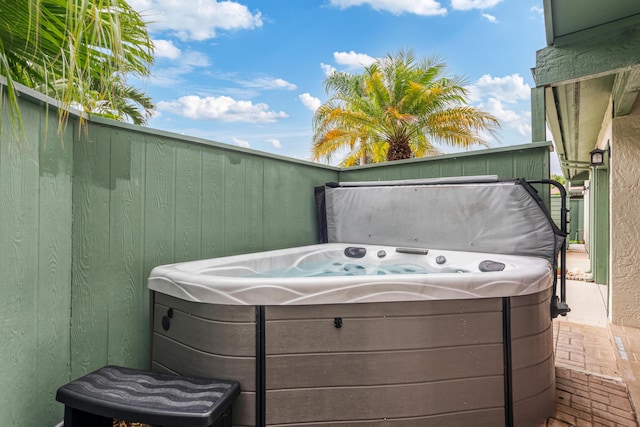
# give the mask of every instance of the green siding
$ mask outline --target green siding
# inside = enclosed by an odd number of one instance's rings
[[[109,200],[110,136],[106,128],[92,125],[74,146],[73,221],[72,233],[73,237],[73,249],[71,307],[73,316],[71,326],[71,374],[73,378],[104,365],[108,362],[109,299],[109,234],[102,231],[109,228],[110,218]]]
[[[145,160],[144,146],[137,143],[133,134],[119,130],[113,130],[111,140],[111,155],[109,225],[109,269],[108,301],[118,301],[118,304],[108,304],[108,334],[106,338],[109,363],[136,366],[144,366],[148,358],[144,351],[139,350],[149,343],[144,325],[148,320],[148,305],[145,293],[139,291],[139,285],[145,281],[143,266],[140,260],[143,256],[145,224],[144,217],[144,168]]]
[[[580,241],[584,240],[584,200],[581,198],[571,198],[568,202],[569,205],[568,220],[567,228],[568,227],[567,243],[570,241]],[[560,227],[561,205],[561,198],[559,194],[551,195],[551,214],[552,218],[558,227]]]
[[[263,231],[264,249],[273,249],[294,246],[299,246],[318,241],[316,219],[315,202],[313,194],[313,188],[324,183],[338,180],[338,173],[330,176],[326,170],[306,167],[295,163],[281,162],[270,162],[265,165],[264,174]]]
[[[562,207],[561,196],[558,194],[552,194],[550,198],[550,204],[551,208],[550,210],[551,216],[553,220],[558,227],[561,227],[561,205]]]
[[[541,141],[546,139],[545,98],[545,87],[537,87],[531,89],[531,119],[532,129],[531,134],[532,138],[532,142]]]
[[[72,237],[71,233],[72,221],[72,175],[73,131],[71,126],[63,134],[64,146],[57,135],[58,122],[56,114],[48,116],[40,114],[41,128],[41,142],[39,146],[40,185],[39,190],[38,259],[38,303],[35,318],[38,324],[37,348],[38,362],[36,372],[38,379],[37,390],[26,400],[42,402],[35,406],[31,406],[34,412],[32,425],[49,425],[58,420],[62,413],[61,406],[52,400],[51,392],[70,380],[68,366],[70,355],[70,321],[71,259]]]
[[[39,346],[37,318],[38,292],[38,273],[40,261],[38,257],[38,213],[40,208],[38,195],[39,179],[37,133],[39,129],[35,126],[28,129],[22,147],[18,147],[18,142],[13,140],[12,145],[4,144],[0,156],[0,204],[2,212],[0,219],[0,254],[0,269],[2,273],[2,296],[0,305],[3,314],[2,323],[3,338],[0,342],[1,357],[6,360],[3,364],[1,400],[7,407],[8,411],[6,423],[10,425],[20,421],[21,416],[30,409],[32,395],[37,392],[38,376],[33,367],[38,366],[37,350]],[[25,112],[25,121],[38,119],[32,108]],[[13,369],[18,366],[19,372],[5,372]],[[9,118],[5,115],[2,119],[6,122]],[[37,257],[33,265],[33,257]],[[9,273],[8,278],[3,272]]]
[[[316,243],[313,187],[337,179],[337,170],[309,164],[289,163],[283,160],[216,146],[186,141],[137,129],[132,130],[90,123],[87,136],[76,145],[74,187],[74,253],[72,294],[71,377],[75,378],[108,363],[144,368],[148,366],[149,348],[149,294],[146,288],[146,278],[153,267],[160,264]]]
[[[609,285],[609,258],[610,254],[609,249],[610,245],[609,238],[609,172],[608,168],[593,168],[590,183],[590,230],[589,234],[590,238],[590,251],[591,269],[594,281],[599,284]]]
[[[57,115],[54,107],[43,108],[46,100],[30,92],[21,98],[20,105],[27,129],[22,147],[13,138],[6,109],[2,110],[4,127],[0,137],[0,281],[0,326],[4,332],[0,345],[0,412],[6,425],[22,427],[53,425],[62,419],[62,405],[54,401],[56,387],[108,363],[147,368],[150,344],[149,320],[150,298],[145,282],[151,269],[159,264],[317,243],[314,187],[331,181],[384,180],[484,174],[535,179],[548,177],[548,144],[542,143],[344,170],[235,148],[230,146],[104,120],[90,121],[86,131],[78,131],[74,116],[61,137],[57,134]]]
[[[569,229],[569,240],[580,241],[584,240],[584,200],[581,198],[572,198],[569,203],[570,207],[569,218],[570,218]]]
[[[532,180],[549,179],[549,157],[551,142],[540,142],[511,147],[453,154],[431,158],[395,162],[391,164],[361,166],[343,170],[340,174],[340,181],[365,181],[458,176],[497,175],[500,179],[521,178]],[[542,198],[549,207],[549,190],[548,186],[535,185]]]
[[[30,426],[53,425],[62,418],[62,408],[53,401],[52,391],[68,381],[70,304],[71,222],[71,195],[72,133],[70,129],[64,132],[65,146],[61,145],[57,135],[57,116],[47,117],[38,106],[27,102],[21,102],[21,110],[25,126],[24,141],[20,142],[12,131],[7,108],[0,109],[2,132],[0,136],[0,283],[0,327],[2,334],[0,341],[0,409],[3,424],[10,426]],[[6,99],[0,99],[1,105],[6,105]]]
[[[583,30],[554,40],[554,45],[536,51],[536,67],[531,70],[537,87],[552,86],[558,83],[563,83],[579,81],[592,76],[610,75],[618,71],[626,70],[640,63],[640,16],[636,15]]]

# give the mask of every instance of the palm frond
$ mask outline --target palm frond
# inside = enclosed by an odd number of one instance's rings
[[[314,117],[314,157],[319,157],[340,152],[346,153],[342,165],[354,165],[357,157],[375,162],[392,159],[427,156],[441,154],[435,143],[467,148],[474,145],[488,145],[481,135],[488,133],[492,134],[499,125],[498,119],[467,104],[467,94],[464,77],[446,74],[446,65],[438,56],[417,61],[414,52],[401,50],[380,59],[366,68],[361,75],[335,72],[325,80],[325,88],[330,95],[329,100],[318,109]]]
[[[119,105],[127,108],[127,116],[148,114],[143,104],[139,104],[144,110],[136,114],[131,110],[132,104],[123,103],[117,97],[126,93],[122,89],[128,75],[146,76],[150,73],[150,66],[153,61],[153,45],[141,15],[128,5],[125,0],[86,0],[82,1],[62,0],[0,0],[0,55],[3,63],[0,72],[9,82],[19,82],[60,100],[65,107],[76,105],[89,112],[96,101],[109,103],[111,110]],[[61,108],[61,125],[66,119],[69,108]],[[9,104],[18,105],[11,98]]]

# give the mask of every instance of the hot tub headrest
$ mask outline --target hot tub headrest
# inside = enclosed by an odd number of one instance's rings
[[[533,256],[544,258],[553,263],[565,237],[552,220],[544,204],[533,187],[521,179],[502,181],[493,176],[448,178],[447,179],[344,183],[331,183],[316,189],[316,200],[318,205],[320,234],[322,242],[376,244]]]

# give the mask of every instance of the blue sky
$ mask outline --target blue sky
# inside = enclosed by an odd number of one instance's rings
[[[157,115],[148,123],[151,127],[301,159],[310,159],[313,110],[328,99],[322,83],[331,70],[361,72],[362,65],[401,49],[412,49],[417,57],[440,56],[448,65],[447,72],[464,76],[468,82],[471,103],[497,116],[503,127],[491,141],[491,148],[531,142],[530,88],[533,84],[530,70],[535,64],[535,52],[545,46],[542,0],[271,0],[267,1],[163,0],[129,0],[130,4],[146,18],[156,47],[156,58],[151,77],[134,83],[151,96],[157,105]],[[455,151],[441,146],[444,152]]]

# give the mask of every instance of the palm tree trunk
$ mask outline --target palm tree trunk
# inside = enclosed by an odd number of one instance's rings
[[[387,161],[401,160],[408,159],[412,157],[412,151],[409,144],[409,138],[406,134],[402,134],[397,136],[389,142],[389,147],[387,153]]]

